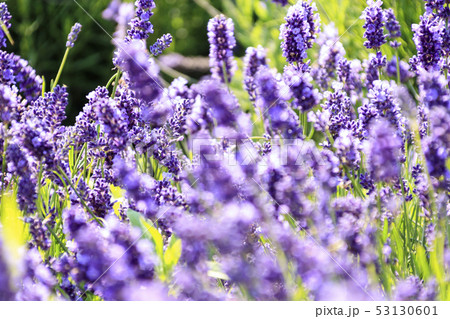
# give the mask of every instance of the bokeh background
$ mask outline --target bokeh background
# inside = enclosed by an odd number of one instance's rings
[[[66,37],[75,22],[80,22],[84,27],[75,46],[71,51],[60,82],[69,86],[70,104],[67,110],[68,115],[67,124],[72,122],[85,103],[85,96],[99,85],[105,85],[110,77],[114,74],[112,63],[113,46],[109,34],[114,34],[115,24],[102,18],[102,12],[108,5],[111,0],[77,0],[78,4],[73,0],[6,0],[13,18],[11,32],[15,42],[14,46],[9,45],[7,50],[12,51],[26,59],[48,82],[55,77],[65,50]],[[151,20],[156,31],[148,41],[149,46],[162,34],[171,33],[174,39],[172,46],[160,60],[163,64],[162,75],[168,82],[180,72],[186,74],[194,81],[204,75],[207,70],[207,57],[209,49],[206,28],[209,18],[220,12],[234,19],[238,44],[235,52],[236,56],[243,57],[246,47],[260,44],[269,49],[270,64],[282,70],[284,62],[281,57],[279,29],[288,8],[275,5],[269,0],[155,0],[157,7]],[[363,23],[359,18],[367,0],[315,0],[323,25],[333,21],[342,36],[341,41],[346,49],[348,58],[366,59],[369,52],[363,46]],[[419,21],[419,17],[423,12],[423,0],[384,0],[386,7],[392,7],[402,25],[402,46],[399,53],[401,58],[414,55],[415,51],[410,25]],[[239,72],[234,80],[233,86],[239,88],[241,77]],[[384,46],[388,57],[393,55],[388,46]],[[313,49],[311,59],[316,54]],[[181,60],[181,56],[190,58]]]

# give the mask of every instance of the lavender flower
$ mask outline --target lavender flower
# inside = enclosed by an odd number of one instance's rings
[[[293,107],[298,109],[302,112],[308,111],[319,103],[319,95],[318,90],[313,88],[312,82],[312,78],[310,74],[306,72],[302,72],[299,68],[291,65],[285,67],[283,77],[285,83],[289,86],[291,91],[294,98]]]
[[[35,247],[27,252],[24,262],[24,272],[20,291],[16,294],[16,299],[20,301],[41,301],[48,300],[50,296],[56,281],[50,270],[43,262],[39,252]]]
[[[365,23],[362,27],[366,30],[363,37],[367,40],[364,42],[364,46],[369,49],[375,49],[378,51],[383,44],[386,43],[386,35],[384,35],[383,29],[385,22],[385,17],[383,13],[383,9],[381,7],[383,3],[381,0],[368,0],[366,9],[363,12],[361,19],[365,19]]]
[[[338,80],[344,84],[344,90],[349,94],[353,93],[354,94],[358,94],[362,89],[362,83],[360,74],[361,68],[361,62],[358,60],[349,61],[343,57],[338,63],[337,70]]]
[[[157,39],[155,43],[150,47],[150,51],[152,55],[156,57],[157,56],[161,54],[169,47],[173,40],[171,34],[164,34],[164,35]]]
[[[81,30],[82,26],[82,25],[78,23],[74,23],[76,24],[72,27],[70,34],[69,32],[68,38],[66,43],[66,47],[69,48],[73,48],[74,44],[76,41]]]
[[[379,51],[375,54],[370,54],[369,56],[369,60],[365,61],[366,81],[366,85],[369,89],[373,87],[373,83],[378,80],[380,80],[379,75],[380,77],[380,70],[383,68],[387,65],[387,60],[385,55],[384,57],[380,51]]]
[[[287,138],[297,138],[301,136],[301,126],[300,128],[298,117],[292,109],[287,105],[286,100],[290,98],[289,89],[283,86],[281,79],[277,79],[271,70],[267,67],[261,67],[255,77],[255,82],[257,86],[257,95],[256,104],[264,113],[264,115],[268,115],[271,128],[276,133],[280,132]]]
[[[112,211],[113,206],[112,204],[110,191],[109,187],[109,183],[103,178],[97,178],[95,181],[93,190],[89,194],[88,198],[90,206],[94,212],[98,217],[103,218]]]
[[[313,2],[307,1],[301,1],[289,8],[287,16],[285,17],[286,23],[280,26],[280,38],[282,41],[281,47],[283,52],[283,57],[285,57],[290,64],[295,62],[302,63],[307,57],[306,51],[311,48],[318,32],[320,28],[320,21],[318,16],[313,13],[318,10]]]
[[[19,208],[27,214],[31,214],[35,212],[36,206],[36,201],[38,197],[36,187],[37,181],[29,175],[24,175],[19,179],[17,193],[17,201]]]
[[[388,32],[388,36],[391,41],[390,44],[393,48],[397,48],[402,44],[395,40],[401,37],[401,34],[400,25],[396,18],[396,17],[392,8],[391,8],[384,10],[384,11],[386,23],[386,29]]]
[[[126,39],[127,42],[131,42],[134,40],[146,40],[150,34],[154,32],[152,23],[150,22],[150,18],[153,14],[152,10],[156,7],[154,0],[136,0],[135,4],[136,8],[136,17],[132,19],[129,24],[131,28],[127,31],[128,35]]]
[[[126,145],[127,139],[127,130],[128,124],[126,114],[123,114],[114,101],[108,97],[101,99],[97,100],[93,106],[96,115],[99,121],[102,125],[103,130],[105,134],[109,141],[109,146],[114,150],[118,152],[122,151]]]
[[[324,44],[322,45],[319,53],[318,66],[317,68],[313,69],[313,76],[322,88],[327,89],[329,85],[329,81],[336,77],[336,69],[337,71],[339,61],[341,61],[345,55],[345,50],[342,44],[337,40],[329,40]]]
[[[210,66],[213,77],[220,79],[223,83],[230,82],[237,67],[233,57],[233,50],[237,44],[234,35],[234,25],[232,20],[222,15],[219,15],[209,20],[208,27],[208,38],[210,46]]]
[[[129,199],[131,199],[136,209],[143,212],[146,216],[153,217],[156,213],[156,204],[150,193],[151,186],[151,178],[147,175],[139,175],[136,170],[130,167],[120,158],[116,158],[113,167],[114,171],[114,175],[126,191]]]
[[[438,71],[433,71],[429,72],[422,70],[419,75],[419,82],[420,98],[422,103],[427,109],[431,109],[435,107],[442,106],[450,110],[450,91],[448,90],[446,81],[444,76]]]
[[[154,62],[150,58],[144,47],[143,47],[141,42],[137,41],[133,41],[120,48],[118,63],[120,67],[126,74],[126,78],[129,84],[130,89],[134,91],[137,97],[150,105],[153,102],[159,98],[162,92],[162,87],[158,78],[158,69]]]
[[[51,245],[50,235],[50,231],[47,230],[46,225],[49,222],[44,222],[37,216],[29,216],[24,219],[25,223],[29,224],[29,230],[33,240],[28,244],[32,247],[35,247],[45,251],[49,249]]]
[[[334,92],[325,92],[325,103],[321,105],[323,109],[328,112],[329,116],[327,126],[329,130],[333,137],[338,137],[340,129],[353,129],[354,123],[354,115],[352,112],[352,107],[350,99],[347,95],[343,89],[343,85],[336,82],[334,85]]]
[[[256,93],[255,76],[260,66],[267,66],[266,51],[261,45],[256,48],[250,47],[246,49],[246,54],[244,60],[245,69],[244,74],[244,89],[248,92],[251,101],[255,101],[256,97]]]
[[[18,89],[18,93],[29,102],[31,102],[41,95],[42,89],[42,79],[38,76],[36,74],[35,70],[28,65],[28,62],[22,59],[18,56],[4,51],[0,51],[0,83],[5,84],[10,86],[15,85]]]
[[[449,185],[445,185],[450,177],[450,172],[447,168],[446,163],[449,157],[450,139],[450,128],[447,121],[450,119],[450,113],[448,108],[440,107],[434,107],[430,112],[430,126],[431,136],[427,136],[423,141],[423,148],[428,169],[430,175],[438,179],[442,176],[444,176],[444,183],[437,185],[445,189]]]
[[[172,117],[168,121],[168,123],[172,132],[173,137],[177,139],[181,137],[186,134],[188,129],[187,124],[187,118],[192,110],[191,100],[181,100],[176,104],[176,108],[174,113]]]
[[[439,17],[443,19],[448,19],[450,16],[450,10],[448,6],[449,2],[448,0],[424,0],[425,2],[425,7],[428,14],[432,14]]]
[[[12,18],[10,12],[9,14],[8,8],[5,2],[1,2],[0,5],[0,23],[2,24],[8,29],[11,27],[10,20]],[[5,47],[6,47],[6,36],[3,29],[1,27],[0,30],[0,48]]]
[[[8,86],[0,84],[0,117],[1,121],[6,122],[11,122],[12,119],[18,120],[19,114],[18,115],[19,101],[16,92]]]
[[[414,34],[413,38],[417,49],[417,55],[410,60],[410,63],[417,69],[421,67],[427,70],[437,70],[439,67],[439,62],[442,52],[442,31],[444,27],[443,22],[438,18],[434,18],[430,16],[420,16],[421,21],[419,25],[415,24],[412,27]]]
[[[370,99],[370,104],[369,108],[377,110],[377,115],[374,116],[380,116],[386,118],[394,129],[398,137],[402,139],[404,145],[405,131],[405,127],[404,122],[406,121],[401,113],[401,109],[397,103],[394,99],[393,91],[391,85],[386,81],[375,81],[373,84],[373,88],[369,92],[368,96]],[[368,115],[367,113],[359,118],[366,120],[365,116]],[[361,128],[367,127],[367,123],[361,125]],[[403,145],[402,148],[403,151]]]
[[[25,117],[29,119],[33,119],[34,117],[39,118],[43,121],[48,128],[54,131],[60,127],[62,123],[66,118],[65,110],[68,104],[68,95],[66,87],[62,87],[58,85],[54,88],[53,92],[47,92],[43,97],[39,97],[32,105],[25,115]]]
[[[336,149],[336,154],[339,158],[342,164],[354,170],[358,170],[361,158],[359,153],[361,149],[360,141],[354,136],[354,132],[346,129],[340,130],[338,138],[335,141],[334,146]]]
[[[236,117],[239,106],[235,97],[231,95],[229,91],[221,85],[221,83],[215,80],[206,82],[203,87],[203,92],[204,99],[206,103],[212,110],[212,115],[216,120],[218,125],[227,126],[234,126],[236,122]]]
[[[370,130],[369,147],[367,154],[368,167],[371,175],[375,182],[384,181],[388,181],[392,179],[398,179],[400,172],[399,156],[400,157],[399,151],[402,145],[401,141],[397,136],[388,122],[384,120],[379,120],[373,124]]]

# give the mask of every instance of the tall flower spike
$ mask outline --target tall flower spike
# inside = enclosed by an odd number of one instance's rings
[[[9,22],[11,18],[11,15],[8,10],[7,4],[3,2],[1,3],[0,4],[0,23],[2,24],[8,29],[12,26]],[[3,28],[0,28],[0,48],[5,47],[6,47],[6,40],[7,36],[4,31]]]
[[[413,38],[417,49],[417,55],[410,60],[410,62],[416,70],[421,67],[429,71],[433,69],[438,71],[439,67],[439,63],[442,52],[442,31],[444,27],[443,21],[438,18],[434,18],[431,16],[420,16],[421,21],[419,25],[415,24],[412,27],[414,34]]]
[[[6,85],[0,84],[0,121],[5,122],[9,122],[14,119],[18,120],[18,115],[17,110],[19,105],[19,101],[17,97],[17,89],[12,88]]]
[[[150,52],[151,52],[153,56],[157,56],[163,53],[163,51],[167,49],[171,44],[173,40],[171,34],[164,34],[162,37],[158,38],[154,44],[150,47]]]
[[[396,18],[395,14],[392,8],[391,8],[384,10],[386,21],[386,29],[388,32],[388,36],[391,40],[390,44],[393,48],[397,48],[402,44],[395,40],[401,37],[401,32],[400,25]]]
[[[318,90],[313,87],[312,83],[312,79],[311,75],[307,72],[303,72],[293,65],[285,66],[284,74],[283,75],[284,81],[290,88],[292,95],[294,99],[292,106],[302,112],[308,111],[319,103],[319,95]]]
[[[204,99],[207,105],[211,108],[213,116],[216,120],[218,125],[227,126],[234,126],[237,120],[236,115],[239,109],[239,106],[235,97],[231,95],[227,89],[221,85],[221,83],[213,80],[204,83],[202,94],[203,92]]]
[[[210,66],[213,77],[220,79],[223,83],[227,82],[231,82],[231,80],[237,67],[236,63],[233,58],[233,50],[237,44],[234,35],[234,25],[232,20],[222,15],[219,15],[209,20],[208,27],[208,38],[210,46]]]
[[[74,44],[76,41],[80,32],[81,32],[82,25],[78,23],[74,23],[76,24],[72,27],[70,34],[69,32],[68,38],[66,43],[66,47],[69,48],[73,48]]]
[[[0,83],[5,84],[10,86],[14,85],[18,88],[19,94],[29,102],[33,101],[41,95],[42,91],[42,79],[36,75],[36,71],[32,67],[28,65],[28,62],[19,56],[12,53],[8,53],[4,51],[0,51]]]
[[[129,84],[129,88],[135,92],[137,97],[150,104],[160,97],[162,93],[162,87],[158,78],[158,68],[152,60],[140,41],[134,40],[120,48],[117,60],[116,60],[122,70],[126,72],[126,79]]]
[[[401,141],[396,134],[389,123],[381,118],[379,121],[375,122],[373,126],[370,129],[369,148],[367,154],[368,165],[371,175],[376,182],[381,181],[388,181],[394,179],[398,179],[400,172],[399,153],[401,146]]]
[[[375,54],[369,54],[369,60],[364,61],[364,65],[366,73],[366,84],[367,88],[371,89],[373,86],[373,82],[377,80],[379,80],[379,69],[383,68],[387,65],[387,61],[386,56],[382,55],[381,51],[379,51]]]
[[[368,41],[365,41],[364,46],[369,49],[374,49],[378,50],[386,41],[386,37],[383,30],[385,19],[382,8],[381,7],[383,3],[381,0],[373,1],[375,0],[368,0],[367,3],[368,6],[363,12],[361,19],[365,19],[365,23],[362,27],[366,30],[363,37]]]
[[[246,49],[246,54],[244,60],[245,69],[244,74],[244,88],[248,93],[252,102],[256,99],[256,87],[254,78],[260,66],[267,65],[266,51],[261,45],[256,48],[250,47]]]
[[[320,30],[320,19],[318,14],[313,13],[317,11],[316,4],[309,1],[301,1],[289,8],[287,16],[285,18],[286,23],[280,26],[280,38],[282,41],[281,47],[283,52],[283,57],[285,57],[289,63],[303,63],[303,60],[307,58],[307,54],[306,51],[312,47],[317,34]]]
[[[133,40],[146,40],[150,34],[154,32],[152,23],[150,22],[150,18],[153,14],[152,10],[156,7],[154,0],[138,0],[135,2],[136,10],[136,17],[132,19],[129,24],[131,27],[128,31],[128,35],[126,39],[127,43]]]
[[[447,5],[450,4],[449,0],[423,0],[425,1],[425,5],[426,11],[428,14],[432,14],[439,17],[443,19],[448,19],[450,16],[450,7]]]

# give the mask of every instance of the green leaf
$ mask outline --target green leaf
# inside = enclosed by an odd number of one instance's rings
[[[388,237],[389,225],[388,220],[389,219],[385,218],[384,221],[382,237],[382,241],[385,242],[386,242],[386,241]]]
[[[146,231],[150,234],[151,238],[152,241],[155,246],[155,248],[157,255],[161,258],[159,259],[163,260],[163,251],[164,247],[163,240],[162,236],[156,228],[151,225],[143,218],[141,218],[141,222]]]
[[[400,265],[403,270],[405,269],[404,260],[404,255],[405,253],[403,249],[403,241],[399,232],[399,231],[394,223],[393,225],[391,239],[392,237],[392,247],[396,254]]]
[[[127,214],[132,225],[140,228],[143,233],[144,237],[152,241],[154,245],[156,253],[163,263],[163,249],[164,245],[162,236],[157,229],[146,220],[140,213],[130,209],[129,208]]]
[[[28,229],[22,219],[22,214],[17,205],[16,199],[15,195],[11,193],[7,193],[2,196],[1,200],[0,221],[3,227],[2,231],[5,244],[10,247],[12,251],[16,251],[25,244],[29,235]]]
[[[427,257],[426,256],[426,252],[423,246],[419,245],[416,249],[416,261],[421,277],[425,280],[429,279],[430,273],[430,269],[428,263]]]
[[[167,271],[171,271],[176,264],[178,263],[179,259],[181,256],[182,248],[182,244],[181,239],[176,238],[172,236],[169,246],[164,254],[164,266],[166,270]]]

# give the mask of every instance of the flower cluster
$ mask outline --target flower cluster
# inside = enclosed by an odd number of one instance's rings
[[[397,41],[394,39],[402,37],[401,36],[401,30],[400,25],[396,18],[394,11],[391,8],[384,11],[386,23],[385,24],[386,29],[388,32],[388,36],[391,41],[390,44],[393,48],[397,48],[402,44]]]
[[[127,41],[138,40],[146,40],[150,34],[154,32],[152,22],[151,24],[150,19],[153,14],[152,10],[156,7],[154,0],[136,0],[135,4],[136,10],[136,15],[129,24],[130,28],[127,32]]]
[[[256,48],[250,47],[246,50],[246,54],[244,60],[245,67],[244,86],[250,97],[250,101],[254,101],[256,97],[256,86],[254,82],[255,80],[254,78],[260,66],[267,66],[266,52],[264,48],[260,46]]]
[[[382,45],[386,42],[386,36],[384,33],[384,27],[386,18],[383,11],[381,7],[383,2],[380,0],[367,0],[367,7],[362,14],[361,18],[365,20],[364,29],[366,30],[364,34],[364,38],[366,39],[364,46],[369,49],[374,49],[379,50]]]
[[[230,83],[236,69],[236,63],[233,58],[233,50],[237,44],[234,35],[234,25],[232,20],[222,15],[219,15],[209,21],[208,26],[208,38],[210,46],[210,66],[212,75],[224,83]]]
[[[420,24],[415,24],[411,27],[414,32],[414,39],[417,49],[417,55],[412,58],[410,62],[416,69],[421,68],[428,70],[435,70],[439,68],[439,62],[442,51],[442,31],[444,27],[444,22],[438,18],[434,18],[431,16],[420,16]]]
[[[318,10],[313,2],[307,1],[301,1],[289,8],[287,16],[285,17],[286,23],[281,26],[280,31],[280,38],[282,41],[281,47],[283,52],[283,55],[290,64],[295,62],[302,63],[307,57],[306,51],[311,48],[318,32],[320,29],[320,21],[318,16],[314,12]]]

